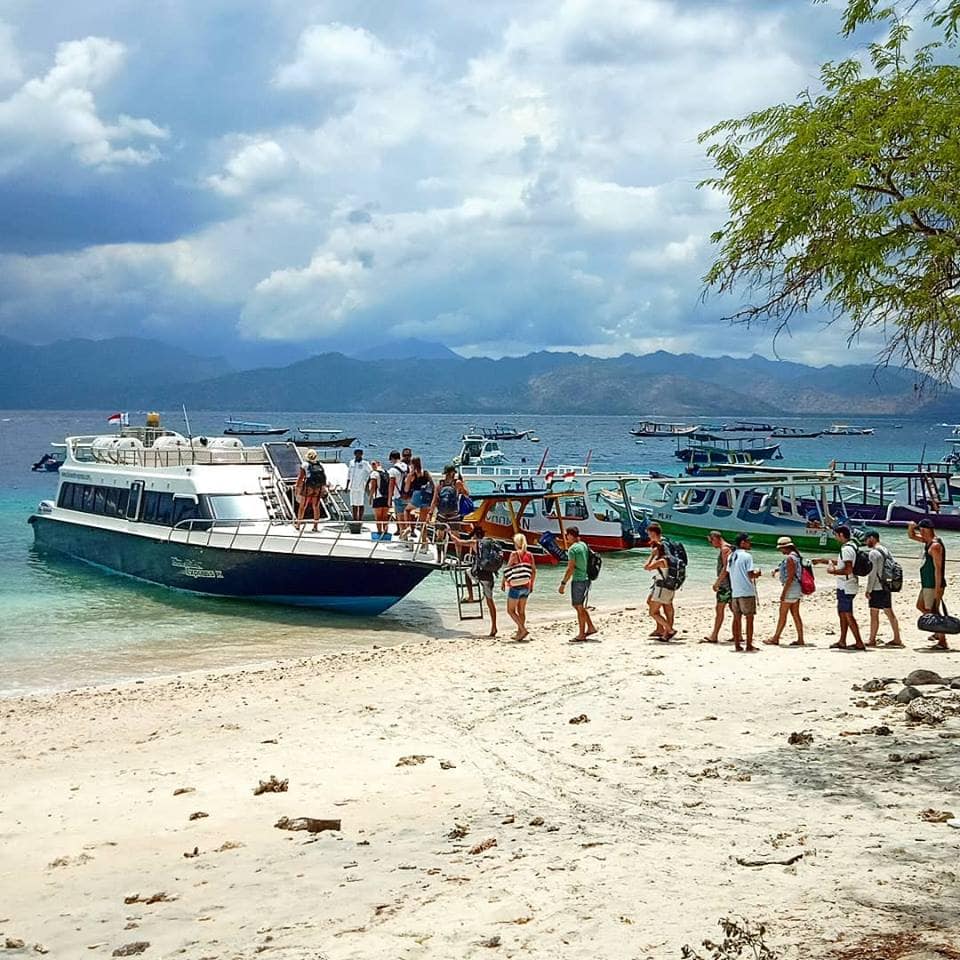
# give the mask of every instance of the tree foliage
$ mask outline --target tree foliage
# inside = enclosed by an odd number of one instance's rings
[[[935,27],[942,29],[946,40],[951,43],[956,42],[960,28],[960,0],[949,0],[945,3],[934,0],[912,0],[899,6],[891,5],[883,0],[848,0],[842,19],[842,33],[846,36],[853,34],[857,29],[865,24],[878,21],[901,22],[916,11],[923,10],[925,19]],[[819,3],[824,3],[828,0],[814,0]]]
[[[850,0],[842,26],[846,31],[875,18],[891,19],[887,39],[869,46],[870,68],[853,59],[822,66],[822,92],[802,94],[794,103],[774,106],[739,119],[720,122],[701,135],[718,173],[701,183],[727,195],[731,216],[711,238],[720,249],[705,278],[706,291],[745,294],[749,302],[727,319],[775,322],[779,334],[796,315],[815,309],[848,323],[851,339],[872,328],[884,335],[883,361],[897,359],[938,378],[950,378],[960,360],[960,66],[937,61],[938,45],[925,46],[908,59],[904,51],[910,28],[876,0]],[[960,0],[929,13],[951,36],[960,17]]]

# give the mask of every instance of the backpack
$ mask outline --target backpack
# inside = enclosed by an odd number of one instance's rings
[[[672,590],[679,589],[685,582],[688,559],[684,545],[678,541],[662,540],[668,565],[662,576],[662,585],[665,589]]]
[[[304,473],[304,484],[305,488],[321,488],[327,484],[325,469],[321,464],[308,461],[303,465]]]
[[[882,553],[883,561],[879,576],[879,581],[883,590],[891,593],[900,592],[903,586],[903,572],[902,567],[885,547],[878,545],[877,549]]]
[[[437,505],[438,513],[448,515],[459,514],[459,496],[455,484],[445,484],[439,488],[439,492]]]
[[[479,573],[496,574],[504,563],[503,552],[499,545],[493,540],[485,537],[481,539],[475,555],[474,568]]]
[[[800,586],[802,595],[809,595],[814,593],[816,589],[816,585],[812,562],[801,558],[800,563]]]
[[[852,575],[859,578],[869,576],[872,571],[872,562],[869,555],[869,551],[852,540],[847,542],[855,548],[855,558],[852,565]]]
[[[371,473],[377,477],[377,494],[378,498],[385,498],[388,496],[389,486],[389,478],[387,472],[382,469],[372,471]]]
[[[587,574],[589,581],[593,582],[599,578],[602,566],[602,559],[598,553],[588,547],[587,564]]]

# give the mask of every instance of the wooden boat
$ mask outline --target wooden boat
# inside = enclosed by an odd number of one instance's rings
[[[779,444],[772,444],[756,437],[728,438],[708,433],[698,432],[691,435],[689,445],[685,446],[678,440],[675,456],[686,464],[713,464],[746,465],[769,459],[782,459]]]
[[[224,435],[231,436],[279,436],[288,433],[288,427],[276,427],[268,423],[238,420],[228,418],[224,421],[226,425],[224,431]]]
[[[816,438],[822,436],[823,431],[815,431],[817,432],[806,431],[800,428],[776,426],[770,434],[770,438],[783,439],[801,439]]]
[[[726,424],[722,428],[723,431],[728,432],[740,433],[745,432],[760,432],[769,434],[775,429],[773,425],[769,423],[740,420]]]
[[[638,522],[658,521],[667,536],[704,541],[711,530],[719,530],[731,543],[738,533],[750,533],[754,545],[775,546],[779,537],[788,535],[800,549],[821,550],[830,544],[832,528],[839,522],[837,514],[831,512],[831,495],[837,484],[837,476],[828,472],[798,471],[716,478],[707,480],[696,478],[653,478],[629,496],[622,506]]]
[[[640,421],[640,423],[629,432],[636,437],[668,437],[687,436],[695,433],[700,429],[700,425],[683,423],[652,421]]]
[[[334,428],[321,428],[298,426],[297,428],[299,435],[292,440],[298,447],[317,448],[349,448],[358,441],[356,437],[342,437],[342,430]]]
[[[532,430],[527,430],[519,431],[514,426],[502,424],[497,422],[491,427],[475,427],[471,429],[471,434],[492,440],[522,440],[532,436]]]
[[[871,427],[858,426],[839,423],[835,423],[822,433],[825,435],[850,436],[861,436],[874,434],[875,430]]]

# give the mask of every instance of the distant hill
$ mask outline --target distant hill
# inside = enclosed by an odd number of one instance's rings
[[[182,402],[195,409],[382,411],[495,414],[528,413],[613,414],[673,418],[764,417],[810,415],[850,418],[872,414],[905,417],[918,414],[960,422],[960,393],[953,390],[917,391],[918,376],[910,370],[863,365],[815,367],[763,358],[707,358],[661,352],[604,359],[543,351],[516,358],[462,358],[438,344],[402,340],[367,352],[389,351],[385,359],[363,359],[327,352],[286,366],[230,371],[223,359],[198,357],[157,341],[123,338],[99,341],[71,340],[37,348],[0,337],[0,408],[127,408],[178,407]],[[440,358],[399,357],[404,350],[428,349],[441,353]]]
[[[42,409],[126,408],[137,404],[144,395],[159,387],[166,388],[171,382],[190,383],[224,374],[228,368],[223,359],[196,357],[181,349],[157,341],[134,338],[115,338],[103,340],[70,339],[43,346],[33,346],[0,336],[0,407],[7,409],[25,408]]]
[[[462,359],[461,356],[441,343],[426,341],[415,338],[408,338],[383,342],[359,352],[352,354],[353,358],[366,361],[379,360],[399,360],[403,359],[432,360]]]

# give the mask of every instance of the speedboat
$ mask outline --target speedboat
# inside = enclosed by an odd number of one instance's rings
[[[58,472],[63,462],[64,454],[62,450],[56,450],[58,451],[45,453],[38,461],[32,464],[31,470],[35,472]]]
[[[67,437],[56,500],[42,501],[30,518],[37,547],[132,579],[202,595],[320,608],[344,613],[374,615],[388,609],[436,570],[451,566],[441,542],[434,542],[427,527],[421,541],[409,544],[379,538],[375,525],[353,520],[339,492],[347,484],[346,464],[327,465],[328,494],[317,530],[295,524],[293,488],[302,463],[298,448],[291,442],[269,442],[247,448],[238,438],[185,437],[157,426],[123,428],[120,435]]]

